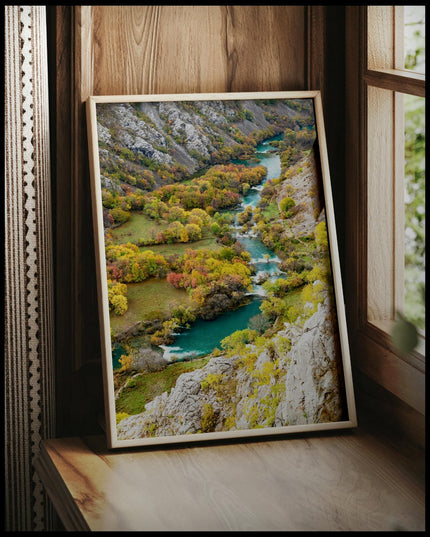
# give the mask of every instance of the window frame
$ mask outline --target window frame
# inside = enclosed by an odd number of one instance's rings
[[[403,254],[403,241],[396,241],[395,237],[403,234],[403,223],[395,218],[395,204],[403,204],[403,194],[398,181],[393,180],[403,167],[403,151],[397,137],[393,143],[379,140],[381,151],[391,151],[392,159],[379,156],[381,166],[387,165],[384,173],[392,176],[392,191],[377,225],[383,220],[392,246],[401,246],[395,254],[386,253],[385,258],[368,251],[374,245],[370,236],[374,223],[369,223],[373,200],[373,189],[379,188],[376,181],[372,181],[369,172],[370,145],[374,142],[369,132],[373,119],[368,119],[369,99],[376,90],[393,90],[386,94],[393,100],[385,105],[392,115],[390,128],[395,136],[395,114],[401,115],[403,111],[395,92],[407,93],[425,97],[425,76],[411,71],[399,69],[400,55],[396,40],[396,30],[402,22],[397,6],[346,6],[345,16],[346,29],[346,206],[348,218],[346,224],[347,249],[346,254],[346,287],[347,311],[350,333],[352,362],[354,366],[415,409],[424,414],[425,374],[425,358],[420,349],[406,355],[401,353],[390,344],[390,330],[394,322],[392,314],[402,301],[399,282],[402,271],[399,260]],[[392,277],[392,296],[381,295],[385,301],[385,318],[378,320],[369,311],[369,304],[378,299],[374,297],[371,278],[379,264],[386,271],[389,262],[388,272]]]

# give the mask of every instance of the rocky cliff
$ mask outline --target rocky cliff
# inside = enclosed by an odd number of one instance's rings
[[[125,418],[118,424],[118,438],[122,440],[154,436],[178,435],[203,432],[316,423],[342,420],[343,395],[340,379],[340,355],[336,333],[333,303],[326,292],[316,312],[308,318],[299,317],[294,324],[288,323],[271,338],[259,338],[233,355],[226,354],[214,357],[203,368],[181,375],[170,393],[165,392],[146,405],[142,413]]]
[[[288,181],[284,181],[277,195],[277,201],[278,205],[283,198],[290,196],[295,202],[294,212],[293,216],[289,218],[285,233],[291,237],[305,236],[311,234],[314,230],[316,225],[325,219],[325,215],[323,203],[323,190],[321,179],[320,164],[318,163],[314,148],[303,156],[295,165],[290,168]]]
[[[163,171],[182,167],[187,170],[187,174],[193,174],[204,167],[213,163],[214,155],[228,148],[245,142],[247,137],[271,128],[271,135],[281,132],[283,128],[298,112],[288,106],[286,101],[265,102],[261,101],[197,101],[189,103],[181,102],[97,104],[97,124],[100,154],[100,167],[102,176],[118,171],[129,174],[138,173],[150,169],[158,186],[166,182],[166,177]],[[267,115],[278,118],[275,123],[266,119]]]

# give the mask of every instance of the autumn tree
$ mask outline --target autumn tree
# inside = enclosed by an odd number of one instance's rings
[[[127,287],[125,284],[110,280],[108,280],[108,296],[109,308],[117,315],[122,315],[126,312],[128,308],[127,293]]]
[[[284,217],[287,218],[292,215],[291,214],[290,209],[294,207],[295,206],[295,202],[293,198],[292,198],[288,196],[281,200],[279,204],[279,208]]]

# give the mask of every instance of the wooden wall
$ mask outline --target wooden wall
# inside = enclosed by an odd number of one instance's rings
[[[326,49],[336,55],[340,48],[326,43],[326,7],[319,6],[48,6],[48,22],[50,61],[52,149],[55,209],[57,400],[59,435],[93,433],[96,413],[102,412],[102,388],[94,254],[86,129],[84,103],[89,95],[214,92],[321,89],[327,109],[339,112],[339,85],[326,80]],[[343,207],[343,174],[341,158],[332,162],[332,180],[336,207]],[[335,120],[326,125],[328,144],[339,157],[344,152],[338,148],[343,136]],[[342,63],[335,72],[342,79]],[[331,35],[342,37],[337,28]],[[342,118],[343,114],[336,113],[333,118]]]
[[[305,7],[262,6],[90,6],[81,8],[84,45],[86,49],[83,65],[87,87],[82,89],[96,95],[111,94],[208,92],[273,90],[282,88],[301,89],[305,82]]]

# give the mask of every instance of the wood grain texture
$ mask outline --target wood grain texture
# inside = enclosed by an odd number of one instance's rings
[[[354,338],[367,319],[367,229],[366,162],[362,155],[363,139],[367,117],[360,112],[367,98],[365,86],[362,81],[362,76],[365,69],[363,54],[366,49],[366,36],[363,31],[365,25],[363,10],[357,6],[348,6],[345,13],[345,38],[346,60],[345,64],[346,74],[345,82],[347,90],[345,94],[346,128],[345,132],[348,142],[345,147],[346,159],[345,203],[348,216],[345,222],[346,232],[346,279],[345,283],[346,307],[350,336]],[[353,340],[351,348],[353,362],[358,359]]]
[[[73,336],[74,328],[74,315],[69,312],[73,304],[72,277],[72,265],[70,259],[72,248],[71,224],[72,220],[72,184],[70,174],[72,153],[71,148],[72,132],[64,126],[70,125],[72,96],[69,80],[64,74],[69,72],[71,59],[70,40],[71,27],[67,6],[59,6],[55,8],[47,6],[47,17],[49,66],[51,103],[50,107],[51,137],[51,164],[53,183],[53,208],[54,236],[62,240],[55,240],[55,313],[56,343],[66,350],[66,360],[56,362],[56,384],[62,388],[56,391],[56,407],[58,416],[64,416],[67,408],[66,402],[70,396],[70,383],[63,383],[62,379],[69,378],[74,370],[74,364],[70,357],[74,354]],[[63,319],[66,314],[67,322]]]
[[[361,371],[379,384],[384,387],[421,414],[424,426],[425,404],[425,367],[419,367],[399,358],[392,349],[389,343],[387,335],[375,326],[369,323],[365,330],[358,333],[354,343],[354,352],[360,356],[359,366]]]
[[[425,510],[424,497],[424,477],[411,472],[406,459],[387,445],[364,433],[357,433],[227,445],[197,446],[190,448],[163,450],[108,452],[102,437],[59,439],[45,442],[40,467],[51,493],[57,490],[57,510],[68,530],[81,529],[120,531],[361,531],[423,530]],[[43,473],[43,468],[56,468],[57,474]]]
[[[380,435],[382,429],[381,424],[383,424],[383,430],[388,431],[387,440],[394,448],[407,456],[409,468],[417,475],[425,475],[425,458],[421,455],[425,449],[426,424],[422,418],[422,414],[415,410],[400,399],[381,386],[381,384],[371,380],[367,375],[354,368],[354,385],[359,416],[360,427],[373,434]]]
[[[368,267],[368,317],[369,321],[383,319],[394,319],[394,285],[395,281],[394,262],[394,251],[395,239],[393,231],[394,213],[394,165],[393,136],[395,131],[393,94],[388,91],[368,86],[368,100],[367,104],[368,116],[368,132],[372,133],[367,148],[368,167],[367,174],[367,212],[368,218],[367,227],[368,235],[367,239],[368,249],[367,253]]]
[[[92,62],[90,41],[92,28],[91,23],[91,6],[74,7],[72,32],[74,59],[75,63],[72,78],[73,97],[71,109],[71,122],[69,128],[72,132],[71,158],[72,208],[72,236],[73,292],[72,303],[74,310],[74,329],[73,338],[75,347],[73,360],[77,371],[89,361],[99,357],[99,343],[91,334],[98,333],[99,327],[98,316],[94,313],[97,309],[96,275],[94,269],[94,243],[91,231],[91,197],[87,134],[84,100],[92,88],[92,80],[95,67]]]
[[[367,68],[376,70],[385,68],[389,69],[394,67],[395,42],[393,36],[393,32],[395,20],[395,6],[367,6],[368,35],[367,44],[368,55],[367,56]]]
[[[307,78],[308,88],[320,89],[323,102],[325,105],[326,97],[326,78],[327,60],[325,55],[326,49],[326,6],[309,6],[307,12],[307,25],[308,29],[307,36],[308,40],[307,45],[308,54],[307,71]]]
[[[167,93],[181,93],[305,89],[305,10],[302,6],[91,6],[91,65],[98,67],[93,70],[92,95]]]
[[[400,92],[407,93],[421,97],[425,97],[426,93],[425,87],[425,75],[420,74],[407,71],[402,71],[389,69],[385,69],[380,71],[375,71],[369,70],[364,74],[364,79],[368,85],[372,85],[381,88]]]

